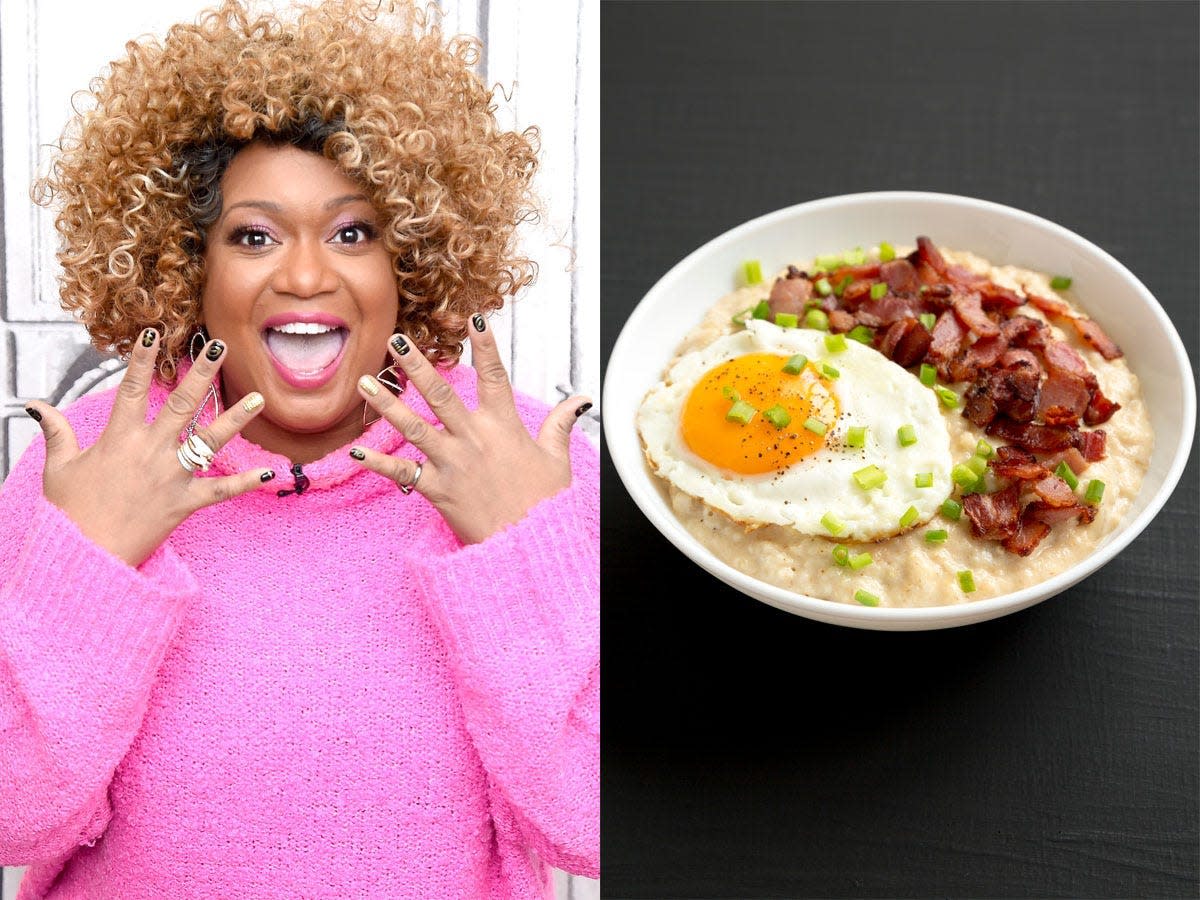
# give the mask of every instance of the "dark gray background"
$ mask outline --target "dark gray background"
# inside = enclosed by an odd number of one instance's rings
[[[637,512],[605,454],[603,501],[603,894],[610,897],[947,896],[1194,897],[1198,895],[1198,705],[1197,456],[1164,512],[1116,561],[1060,597],[1003,620],[946,632],[873,634],[810,622],[745,598],[688,563]],[[602,4],[602,233],[605,361],[628,314],[652,284],[685,254],[728,228],[770,210],[822,196],[876,189],[923,189],[976,196],[1033,212],[1078,232],[1125,262],[1165,306],[1196,363],[1198,320],[1198,4],[607,3]]]

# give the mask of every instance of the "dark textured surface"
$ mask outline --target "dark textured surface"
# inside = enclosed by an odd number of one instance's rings
[[[604,455],[603,893],[614,897],[1141,897],[1198,896],[1199,743],[1197,465],[1194,461],[1165,510],[1117,560],[1061,596],[1006,619],[943,632],[880,635],[813,623],[743,597],[687,562],[637,511]],[[685,254],[728,228],[770,210],[822,196],[877,189],[924,189],[971,195],[1025,209],[1075,230],[1124,262],[1161,300],[1196,363],[1198,319],[1197,5],[1193,3],[945,4],[677,4],[604,2],[602,9],[604,352],[608,354],[626,317],[650,286]]]

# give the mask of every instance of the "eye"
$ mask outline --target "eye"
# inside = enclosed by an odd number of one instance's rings
[[[231,242],[239,246],[255,248],[265,247],[276,242],[273,237],[264,229],[248,226],[236,229],[231,236]]]
[[[332,239],[334,243],[351,244],[363,243],[372,239],[377,235],[373,227],[365,223],[358,222],[345,225],[338,228]]]

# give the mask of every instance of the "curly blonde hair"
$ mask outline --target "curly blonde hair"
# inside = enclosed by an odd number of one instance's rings
[[[143,328],[154,325],[163,335],[159,374],[169,383],[201,318],[205,232],[220,213],[220,178],[235,152],[253,141],[286,142],[321,153],[364,188],[381,218],[381,236],[392,259],[398,294],[397,324],[438,364],[458,360],[470,315],[494,309],[534,278],[536,266],[516,250],[516,225],[535,216],[531,186],[538,149],[537,130],[503,131],[497,125],[492,93],[473,72],[480,44],[467,36],[444,41],[435,15],[409,1],[385,4],[335,0],[301,11],[293,22],[270,13],[252,14],[243,2],[227,0],[192,24],[175,25],[164,38],[127,42],[125,55],[89,87],[93,107],[70,122],[48,175],[35,181],[33,196],[39,204],[62,203],[55,223],[61,238],[62,305],[80,318],[97,347],[127,354]]]

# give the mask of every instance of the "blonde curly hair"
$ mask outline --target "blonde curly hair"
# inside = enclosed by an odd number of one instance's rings
[[[516,252],[516,225],[535,217],[531,183],[537,165],[538,131],[501,131],[492,94],[472,71],[481,49],[473,38],[443,39],[436,16],[409,0],[386,4],[335,0],[301,11],[294,21],[251,12],[241,0],[227,0],[189,24],[175,25],[162,40],[147,38],[126,43],[126,54],[90,85],[91,108],[70,122],[49,173],[35,182],[32,195],[38,204],[62,203],[55,223],[61,239],[62,305],[80,318],[97,347],[127,354],[143,328],[154,325],[162,335],[161,378],[170,383],[201,318],[205,233],[220,213],[220,178],[235,152],[253,141],[286,142],[321,153],[365,190],[381,217],[381,237],[391,257],[398,293],[397,327],[416,340],[434,363],[450,364],[460,357],[470,315],[500,307],[504,299],[532,281],[537,267]]]

